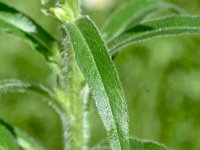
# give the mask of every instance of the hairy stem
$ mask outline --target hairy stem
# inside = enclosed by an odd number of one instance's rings
[[[83,99],[81,93],[84,83],[84,79],[76,63],[74,52],[72,47],[69,42],[67,34],[65,25],[64,24],[72,21],[78,16],[79,12],[79,5],[78,0],[60,0],[56,2],[58,5],[54,8],[55,17],[63,23],[60,29],[62,35],[61,36],[60,60],[60,65],[57,71],[58,81],[58,85],[56,89],[57,95],[61,101],[61,103],[64,107],[64,111],[63,126],[64,150],[82,150],[84,146],[83,123]]]
[[[64,106],[65,114],[63,120],[63,130],[64,145],[64,149],[67,150],[82,150],[84,144],[83,133],[83,126],[82,122],[83,114],[83,102],[81,92],[83,88],[84,82],[84,80],[82,74],[79,69],[76,63],[74,54],[73,50],[71,46],[68,42],[67,38],[62,38],[62,43],[60,62],[60,68],[57,75],[58,77],[58,85],[56,91],[57,95],[61,101],[62,105]]]

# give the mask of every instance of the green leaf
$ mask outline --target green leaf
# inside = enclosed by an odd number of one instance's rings
[[[8,79],[10,80],[1,80],[0,83],[0,94],[10,92],[16,92],[23,93],[27,91],[32,91],[36,93],[38,93],[46,97],[47,97],[48,101],[47,101],[50,106],[54,108],[59,114],[61,110],[62,112],[63,107],[60,105],[59,101],[53,93],[54,92],[50,90],[46,87],[42,85],[38,84],[36,84],[25,82],[18,80],[12,79]]]
[[[8,131],[10,130],[8,130],[3,126],[0,124],[0,150],[20,150],[19,146],[18,146],[16,141],[15,140],[14,136]]]
[[[130,138],[130,146],[132,150],[172,150],[172,149],[165,146],[165,145],[158,143],[154,141],[145,140],[141,140],[134,138]]]
[[[113,150],[125,150],[129,149],[128,136],[128,120],[127,109],[123,92],[116,70],[109,56],[105,45],[100,35],[96,26],[92,23],[90,19],[85,17],[79,19],[73,24],[66,24],[70,41],[74,50],[77,63],[87,82],[90,89],[92,95],[95,100],[98,111],[105,127],[108,135],[111,146]]]
[[[37,141],[25,133],[21,131],[21,130],[17,128],[12,126],[4,121],[0,119],[0,126],[2,126],[6,128],[14,138],[19,146],[22,148],[24,149],[22,150],[45,150]]]
[[[11,34],[21,38],[25,40],[27,40],[31,42],[35,48],[37,50],[43,54],[46,57],[50,55],[51,55],[51,47],[55,41],[53,37],[49,34],[40,26],[34,21],[23,13],[1,2],[0,3],[0,32],[3,32]]]
[[[162,144],[152,141],[146,140],[142,140],[135,138],[130,138],[129,141],[130,145],[130,149],[133,150],[173,150],[169,148]],[[111,148],[106,140],[104,140],[104,141],[98,144],[94,147],[89,150],[111,150]]]
[[[124,47],[128,45],[132,44],[149,39],[151,39],[157,37],[169,36],[182,35],[195,35],[200,34],[200,17],[198,16],[182,16],[177,15],[175,16],[171,16],[164,18],[158,19],[137,25],[133,27],[110,42],[108,45],[111,55],[113,55]]]
[[[183,13],[184,11],[176,6],[172,4],[154,0],[138,0],[135,2],[136,1],[132,1],[123,6],[123,7],[115,12],[105,24],[102,29],[103,34],[106,41],[109,42],[127,29],[127,28],[131,23],[136,24],[146,17],[147,16],[152,13],[154,13],[160,10],[164,10],[169,9],[175,10],[175,11]]]

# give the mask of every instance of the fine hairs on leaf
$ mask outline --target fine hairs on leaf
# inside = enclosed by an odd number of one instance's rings
[[[200,17],[198,16],[194,16],[174,15],[176,16],[171,16],[154,20],[139,24],[133,27],[116,38],[111,41],[108,45],[108,46],[110,50],[110,54],[113,55],[124,47],[128,45],[132,44],[157,37],[169,36],[186,35],[196,35],[200,33]]]
[[[75,24],[71,23],[66,25],[71,43],[73,47],[77,63],[84,76],[89,87],[92,95],[95,100],[97,108],[106,130],[112,149],[119,150],[129,150],[128,135],[128,118],[127,109],[123,93],[116,71],[112,62],[108,55],[106,47],[103,42],[98,30],[88,17],[82,17],[75,22]],[[82,43],[81,45],[78,43]]]

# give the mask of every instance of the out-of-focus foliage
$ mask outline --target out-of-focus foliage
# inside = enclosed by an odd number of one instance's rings
[[[127,48],[115,57],[115,61],[124,89],[128,103],[130,123],[130,134],[145,139],[151,139],[165,144],[168,146],[178,150],[196,150],[200,149],[200,123],[199,119],[200,113],[200,45],[200,36],[184,36],[180,37],[153,39]],[[26,131],[42,143],[50,150],[61,150],[62,146],[61,131],[62,131],[59,118],[56,113],[44,103],[40,101],[41,97],[32,93],[20,94],[12,93],[8,95],[4,94],[0,96],[0,118]],[[14,78],[21,79],[33,82],[39,82],[48,86],[52,85],[55,80],[53,74],[46,63],[44,57],[32,49],[29,44],[21,40],[10,35],[0,33],[0,79],[7,79]],[[4,2],[24,12],[36,20],[53,35],[57,33],[56,23],[53,19],[45,16],[41,13],[40,9],[45,7],[41,5],[39,0],[20,0],[16,1],[10,0],[1,0]],[[83,14],[91,14],[92,18],[96,21],[99,27],[101,27],[106,18],[116,9],[128,0],[115,0],[115,4],[108,10],[92,12],[84,8]],[[166,1],[175,3],[186,10],[191,14],[196,15],[200,14],[200,2],[197,0],[188,1],[178,0],[166,0]],[[102,139],[105,135],[103,130],[101,121],[94,115],[92,129],[91,145],[93,145]],[[49,4],[53,6],[53,1]]]

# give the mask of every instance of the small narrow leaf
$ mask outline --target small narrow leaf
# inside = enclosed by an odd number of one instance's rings
[[[141,140],[134,138],[130,138],[130,146],[132,150],[171,150],[173,149],[169,148],[162,144],[158,143],[154,141],[146,140]]]
[[[164,145],[153,141],[143,140],[138,139],[134,138],[130,138],[129,141],[130,145],[130,149],[133,150],[172,150],[172,149],[167,147]],[[104,140],[104,141],[98,144],[94,147],[89,150],[111,150],[111,148],[106,140]]]
[[[18,145],[21,147],[25,150],[44,150],[46,149],[42,146],[41,145],[40,143],[31,137],[27,134],[21,131],[20,129],[16,128],[15,127],[16,138]]]
[[[172,16],[155,20],[140,24],[137,25],[133,27],[113,40],[108,44],[110,50],[111,55],[113,55],[124,47],[128,45],[132,44],[149,39],[151,39],[157,37],[169,36],[184,35],[195,35],[200,34],[200,17],[198,16],[182,16],[176,15],[178,16]]]
[[[135,1],[132,1],[123,6],[123,7],[115,12],[105,24],[102,29],[103,34],[106,41],[109,42],[127,29],[128,26],[132,23],[136,24],[146,17],[148,15],[155,12],[160,10],[164,10],[169,9],[174,10],[178,12],[184,13],[184,11],[178,7],[176,5],[160,1],[152,0],[139,0]]]
[[[46,57],[52,53],[51,50],[50,50],[53,43],[55,41],[53,37],[49,34],[41,27],[34,21],[23,13],[1,2],[0,3],[0,32],[3,32],[11,34],[19,37],[25,40],[26,40],[30,41],[37,50],[42,53]]]
[[[24,149],[22,150],[45,150],[37,141],[23,132],[19,129],[15,127],[12,126],[6,122],[0,119],[0,126],[2,126],[6,128],[14,138],[19,146],[22,148]]]
[[[14,136],[8,131],[10,130],[8,130],[3,126],[0,124],[0,150],[20,150],[19,146],[18,146],[16,141],[15,140]]]
[[[8,80],[4,80],[0,81],[0,94],[10,92],[16,92],[23,93],[27,91],[32,91],[40,94],[44,96],[50,101],[47,101],[53,105],[51,105],[59,114],[62,109],[63,109],[59,102],[59,101],[53,93],[54,92],[50,90],[46,87],[42,85],[35,84],[21,81],[19,80],[10,79]]]
[[[85,78],[87,82],[90,89],[92,95],[95,100],[98,111],[105,127],[109,138],[110,144],[113,150],[129,150],[128,133],[128,120],[127,109],[121,85],[114,66],[109,56],[105,45],[96,27],[88,17],[84,17],[79,19],[73,24],[67,24],[67,28],[70,41],[74,50],[77,63]]]

